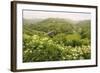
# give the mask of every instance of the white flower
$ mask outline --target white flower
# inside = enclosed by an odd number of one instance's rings
[[[34,35],[32,36],[33,40],[35,40],[39,38],[39,36],[38,35]]]
[[[45,42],[41,41],[40,40],[40,44],[43,44]]]
[[[47,39],[49,38],[45,37],[41,40],[44,41],[49,40]]]
[[[52,40],[48,40],[49,45],[50,44],[54,42]]]

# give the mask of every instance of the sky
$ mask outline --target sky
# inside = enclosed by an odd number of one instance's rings
[[[91,14],[89,13],[83,13],[69,12],[61,12],[47,11],[36,11],[24,10],[23,13],[23,18],[26,19],[40,19],[53,18],[60,18],[69,19],[77,21],[84,20],[90,20],[91,18]]]

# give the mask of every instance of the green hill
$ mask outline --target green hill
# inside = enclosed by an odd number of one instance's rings
[[[61,33],[72,33],[74,29],[73,24],[72,22],[71,24],[71,22],[64,19],[54,18],[49,18],[47,19],[46,19],[36,23],[30,25],[26,24],[24,26],[25,29],[30,30],[35,30],[45,32],[47,33],[52,31],[56,33],[56,34]]]
[[[90,26],[91,22],[90,20],[85,20],[83,21],[79,21],[76,26],[77,32],[81,33],[79,34],[82,35],[82,38],[86,38],[90,39],[91,33],[91,24]]]

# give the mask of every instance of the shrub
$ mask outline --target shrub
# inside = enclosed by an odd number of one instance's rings
[[[47,61],[52,61],[67,60],[75,60],[86,59],[90,59],[91,55],[90,50],[90,46],[81,46],[83,47],[78,46],[74,47],[70,46],[66,46],[60,43],[55,42],[55,41],[48,37],[41,37],[37,35],[29,36],[25,34],[24,36],[24,40],[22,41],[24,41],[23,46],[24,44],[23,50],[24,48],[23,55],[23,62],[32,62]]]

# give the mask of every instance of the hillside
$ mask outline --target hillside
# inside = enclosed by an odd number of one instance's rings
[[[43,20],[33,24],[29,25],[28,24],[24,25],[25,30],[26,28],[30,30],[34,30],[33,29],[38,31],[42,31],[47,33],[51,31],[53,31],[57,33],[72,33],[74,29],[74,27],[72,23],[71,22],[64,19],[53,18],[50,18]]]
[[[49,61],[53,61],[70,60],[76,60],[91,59],[91,39],[90,35],[91,35],[90,29],[91,31],[90,24],[91,26],[90,20],[78,21],[80,22],[73,21],[68,19],[52,18],[48,18],[43,20],[39,19],[39,21],[34,21],[31,23],[27,23],[28,21],[23,25],[23,62],[36,62]]]

